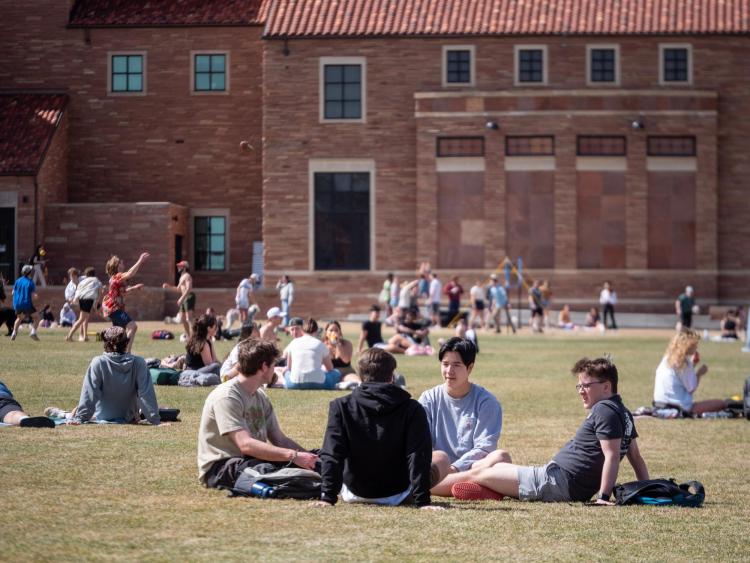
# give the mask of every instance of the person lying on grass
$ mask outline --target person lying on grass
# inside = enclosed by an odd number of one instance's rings
[[[140,422],[142,413],[144,418],[152,425],[160,425],[159,409],[151,376],[143,358],[126,352],[129,345],[129,339],[125,327],[113,326],[106,329],[103,333],[104,354],[93,358],[85,375],[78,405],[71,414],[54,407],[49,407],[44,411],[50,416],[68,419],[70,424],[78,424],[88,422],[103,422],[127,424]]]
[[[461,472],[491,466],[500,462],[511,462],[510,454],[497,448],[502,426],[502,408],[497,398],[484,388],[471,382],[469,378],[474,366],[477,350],[472,341],[454,336],[443,344],[438,353],[443,383],[422,393],[418,401],[426,411],[432,438],[432,463],[439,468],[445,478],[432,488],[432,495],[451,496],[451,486],[464,479]]]
[[[49,428],[55,428],[54,421],[45,416],[38,416],[32,417],[25,413],[20,404],[16,401],[9,388],[0,380],[0,422],[10,425],[24,427]]]
[[[610,500],[622,458],[627,456],[638,480],[649,480],[648,470],[637,446],[637,434],[632,416],[617,393],[618,376],[617,367],[606,358],[591,359],[583,358],[576,363],[571,370],[578,380],[576,387],[585,409],[591,411],[571,440],[545,466],[521,466],[508,463],[500,463],[488,468],[474,469],[462,474],[463,479],[452,486],[453,496],[460,499],[500,499],[506,496],[522,500],[551,502],[588,501],[596,493],[596,504],[613,504]]]
[[[357,365],[363,383],[349,395],[336,399],[330,403],[328,422],[323,447],[320,453],[322,483],[321,500],[314,502],[313,506],[330,507],[337,502],[339,491],[344,502],[395,505],[410,502],[423,509],[441,509],[430,504],[430,487],[441,478],[431,474],[431,438],[424,409],[405,390],[392,383],[397,364],[393,355],[379,348],[370,348],[362,354]]]
[[[279,469],[291,463],[305,469],[314,470],[318,459],[317,455],[304,449],[296,442],[282,432],[271,403],[261,386],[272,382],[274,375],[274,368],[280,352],[274,343],[253,338],[238,343],[238,374],[214,389],[207,397],[202,412],[199,431],[197,460],[200,480],[207,487],[233,487],[237,479],[245,468],[268,462],[278,465]]]

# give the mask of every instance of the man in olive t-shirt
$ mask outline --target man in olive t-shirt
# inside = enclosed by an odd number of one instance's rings
[[[270,401],[261,386],[270,382],[274,374],[274,368],[279,352],[274,343],[255,339],[250,339],[239,343],[238,354],[239,375],[220,385],[210,393],[205,402],[200,423],[197,457],[200,481],[208,487],[231,487],[244,469],[262,462],[276,463],[280,467],[291,463],[306,469],[314,469],[319,456],[305,450],[282,432]]]

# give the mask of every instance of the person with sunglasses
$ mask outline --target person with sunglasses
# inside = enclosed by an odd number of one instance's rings
[[[583,358],[574,365],[571,372],[578,380],[576,388],[585,409],[590,411],[573,438],[544,466],[521,466],[508,463],[499,463],[489,467],[467,471],[464,478],[452,486],[453,496],[459,499],[473,500],[482,499],[501,499],[505,496],[526,501],[561,502],[588,501],[596,494],[595,503],[600,504],[614,504],[610,501],[622,458],[627,456],[638,480],[649,480],[647,466],[639,451],[633,417],[617,394],[618,374],[616,366],[606,358],[591,359]]]

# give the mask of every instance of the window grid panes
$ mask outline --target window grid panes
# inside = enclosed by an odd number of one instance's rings
[[[688,74],[688,48],[666,48],[663,50],[664,66],[664,82],[687,82],[689,77]]]
[[[542,49],[520,49],[518,62],[519,66],[518,73],[518,81],[524,83],[542,83],[544,80],[544,54]]]
[[[368,270],[370,265],[370,172],[349,173],[327,172],[314,173],[315,209],[315,233],[314,238],[315,270]]]
[[[616,82],[616,56],[615,49],[607,48],[599,48],[597,49],[591,49],[590,54],[591,59],[590,63],[591,67],[591,71],[590,82]]]
[[[484,137],[446,137],[437,139],[437,157],[480,157],[484,156]]]
[[[582,135],[577,137],[577,152],[578,156],[626,156],[626,138],[623,136],[586,136]]]
[[[111,58],[111,92],[143,92],[143,55],[113,55]]]
[[[551,156],[555,154],[554,140],[553,136],[512,136],[506,137],[506,156]]]
[[[681,157],[691,157],[696,156],[696,141],[694,136],[649,136],[647,140],[647,156],[654,156]]]
[[[456,84],[467,84],[471,83],[471,50],[448,50],[446,53],[446,82]]]
[[[354,65],[325,65],[324,70],[324,115],[325,119],[362,119],[362,65]]]
[[[194,225],[195,265],[197,270],[209,271],[226,269],[226,216],[204,216],[195,218]]]
[[[226,55],[222,54],[211,55],[205,54],[203,55],[195,55],[194,62],[194,87],[195,91],[226,91]]]

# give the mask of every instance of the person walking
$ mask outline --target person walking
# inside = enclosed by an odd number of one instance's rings
[[[282,313],[284,313],[282,326],[286,327],[290,317],[290,308],[294,300],[294,284],[288,275],[285,274],[281,276],[276,285],[277,290],[279,290],[279,294]]]
[[[615,309],[614,308],[617,303],[617,295],[609,281],[604,281],[603,288],[600,293],[599,302],[603,309],[602,313],[603,317],[602,321],[604,327],[616,330],[617,326],[614,314]],[[610,318],[610,326],[607,325],[607,321],[608,315]]]

